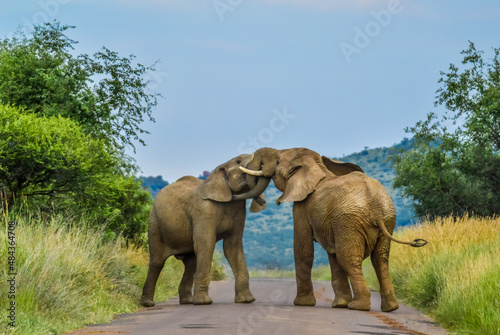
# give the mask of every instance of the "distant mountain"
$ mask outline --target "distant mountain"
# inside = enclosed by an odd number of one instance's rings
[[[264,193],[267,201],[267,208],[259,213],[247,213],[246,225],[243,238],[244,250],[248,266],[256,268],[285,268],[292,269],[294,265],[293,246],[293,226],[292,203],[286,202],[277,207],[275,202],[281,193],[272,182]],[[412,209],[412,200],[402,198],[399,190],[392,188],[392,181],[395,174],[387,160],[394,150],[408,148],[411,142],[406,138],[402,142],[391,147],[368,149],[341,158],[335,157],[336,159],[357,164],[362,168],[367,175],[380,181],[387,190],[393,200],[397,215],[397,228],[409,224],[414,215]],[[315,242],[315,265],[322,264],[328,264],[328,258],[326,252]],[[154,188],[151,185],[159,185],[159,177],[142,177],[153,192]],[[206,179],[210,173],[205,171],[199,178]],[[158,183],[151,184],[151,180]],[[248,208],[251,201],[247,201]]]
[[[139,180],[141,180],[144,187],[150,191],[154,198],[161,189],[169,184],[167,181],[163,180],[163,178],[160,174],[159,176],[153,177],[151,176],[147,177],[143,177],[143,176],[139,177]]]

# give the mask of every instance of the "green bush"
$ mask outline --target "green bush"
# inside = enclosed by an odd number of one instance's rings
[[[60,116],[54,117],[39,117],[34,113],[0,105],[0,188],[7,197],[6,203],[7,207],[23,207],[28,215],[38,217],[43,221],[45,216],[51,213],[64,213],[71,216],[84,217],[95,226],[104,227],[115,234],[122,234],[128,239],[137,243],[145,243],[147,221],[152,199],[151,195],[142,186],[140,181],[131,176],[127,176],[120,168],[120,161],[110,148],[103,141],[84,134],[79,126],[74,121]]]
[[[34,221],[16,217],[17,227],[15,231],[17,244],[15,253],[16,285],[16,328],[9,328],[6,322],[7,312],[5,308],[11,301],[6,294],[0,295],[1,316],[0,333],[30,335],[61,334],[73,329],[81,328],[86,324],[109,322],[114,314],[132,312],[139,308],[139,302],[148,267],[148,255],[144,249],[132,246],[126,247],[123,239],[108,241],[104,238],[102,230],[91,229],[88,222],[84,220],[70,220],[62,216],[52,216],[44,226]],[[177,294],[177,287],[183,272],[183,264],[172,256],[166,263],[158,282],[155,297],[156,301],[164,301]],[[7,216],[0,221],[0,240],[7,241]],[[3,279],[7,276],[7,257],[0,257],[0,273]],[[7,244],[3,242],[0,246],[0,254],[7,255]],[[1,280],[0,291],[7,292],[7,281]]]

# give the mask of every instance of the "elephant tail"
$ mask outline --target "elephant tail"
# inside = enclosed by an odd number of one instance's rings
[[[413,246],[411,247],[421,247],[427,244],[429,242],[423,239],[416,239],[410,242],[406,241],[402,241],[394,238],[388,231],[385,225],[385,222],[381,220],[377,220],[378,225],[381,230],[385,236],[386,236],[391,240],[397,243]]]

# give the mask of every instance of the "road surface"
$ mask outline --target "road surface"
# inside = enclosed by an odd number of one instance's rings
[[[70,333],[72,335],[109,334],[154,335],[160,334],[177,335],[249,335],[282,334],[286,335],[303,334],[366,334],[370,335],[393,334],[405,335],[410,334],[449,334],[415,309],[402,305],[395,312],[383,313],[380,309],[380,295],[372,291],[372,311],[368,312],[330,308],[334,294],[329,282],[314,282],[314,286],[317,303],[314,307],[293,306],[296,290],[295,279],[251,279],[250,284],[251,290],[257,300],[250,304],[234,304],[234,281],[211,282],[209,292],[213,301],[213,305],[179,305],[178,298],[174,298],[165,303],[157,303],[155,307],[141,309],[136,313],[117,315],[111,324],[88,325],[83,329]]]

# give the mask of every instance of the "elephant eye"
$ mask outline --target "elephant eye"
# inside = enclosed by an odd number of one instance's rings
[[[236,161],[237,164],[239,164],[243,161],[239,159],[239,160]]]

